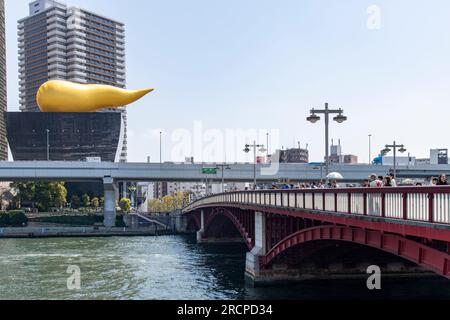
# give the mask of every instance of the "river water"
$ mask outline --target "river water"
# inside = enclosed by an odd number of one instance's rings
[[[296,285],[265,288],[247,288],[244,283],[245,249],[238,245],[228,246],[211,246],[197,245],[194,238],[187,236],[163,236],[161,237],[111,238],[65,238],[43,239],[0,239],[0,299],[159,299],[163,300],[220,299],[360,299],[372,298],[381,299],[396,299],[427,298],[450,299],[450,281],[438,278],[395,281],[387,280],[382,282],[382,290],[374,292],[367,289],[365,280],[351,281],[316,282]],[[73,265],[80,270],[80,289],[68,290],[67,280],[71,275],[66,272]]]

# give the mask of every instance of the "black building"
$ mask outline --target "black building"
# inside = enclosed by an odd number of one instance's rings
[[[8,159],[8,149],[6,136],[5,119],[4,115],[7,110],[6,73],[6,65],[5,30],[5,19],[4,0],[0,0],[0,161]]]
[[[308,163],[309,161],[309,151],[305,149],[298,148],[294,148],[294,149],[281,150],[280,153],[280,157],[279,162],[282,163]]]
[[[60,113],[8,112],[6,116],[7,136],[14,161],[32,161],[47,160],[48,154],[51,161],[82,161],[89,157],[99,157],[104,162],[119,162],[122,146],[119,141],[123,141],[123,123],[121,114],[113,112],[95,113]]]

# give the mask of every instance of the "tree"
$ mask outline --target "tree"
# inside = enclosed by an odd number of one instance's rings
[[[162,211],[165,212],[169,212],[173,211],[175,200],[173,196],[169,195],[163,197],[162,202]]]
[[[93,197],[95,198],[92,198],[91,202],[92,208],[93,206],[96,210],[100,205],[100,202],[98,198],[97,197]]]
[[[89,195],[85,193],[84,195],[83,193],[81,200],[83,208],[84,206],[85,208],[90,206],[90,199]]]
[[[80,206],[80,198],[76,195],[72,195],[71,200],[71,207],[74,209],[78,209]]]
[[[152,199],[148,201],[148,206],[149,212],[153,213],[157,213],[161,212],[161,203],[160,199]]]
[[[64,185],[64,184],[59,183],[54,186],[55,195],[54,193],[54,206],[59,208],[63,208],[66,205],[67,201],[67,190]]]
[[[119,202],[119,206],[124,213],[129,213],[131,210],[131,200],[127,198],[122,198]]]
[[[60,208],[65,205],[67,196],[67,191],[65,187],[63,182],[16,182],[11,184],[11,187],[18,191],[21,204],[27,203],[31,203],[37,208],[41,211],[48,211],[50,207],[55,206]]]

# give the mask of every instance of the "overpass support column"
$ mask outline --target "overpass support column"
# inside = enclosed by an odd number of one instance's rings
[[[113,178],[108,177],[103,179],[104,189],[104,226],[110,228],[115,227],[116,221],[116,198],[117,188]]]
[[[246,258],[246,269],[245,274],[246,282],[254,287],[255,279],[259,277],[261,272],[260,267],[260,257],[265,256],[267,252],[266,243],[266,217],[264,213],[259,212],[255,212],[255,245],[252,251],[247,253]]]
[[[203,208],[200,212],[200,222],[201,224],[200,229],[197,233],[197,241],[198,243],[202,242],[203,237],[205,230],[205,216]]]

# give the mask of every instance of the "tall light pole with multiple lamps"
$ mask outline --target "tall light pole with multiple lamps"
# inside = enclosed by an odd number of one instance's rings
[[[314,123],[318,122],[321,118],[318,114],[323,114],[325,118],[325,163],[326,177],[329,173],[329,118],[330,114],[336,114],[336,116],[332,119],[338,123],[342,123],[346,121],[347,117],[343,115],[344,110],[340,108],[341,109],[329,109],[329,105],[327,102],[325,105],[325,109],[311,109],[309,118],[308,116],[306,120],[314,124]]]
[[[219,164],[215,166],[217,169],[221,169],[221,192],[224,193],[224,186],[225,182],[224,173],[225,170],[231,170],[231,167],[229,165],[225,164]]]
[[[134,209],[135,205],[135,193],[137,189],[136,186],[133,185],[128,188],[128,189],[130,193],[131,203],[131,205]]]
[[[253,144],[246,144],[245,147],[244,151],[245,153],[249,153],[251,151],[251,147],[253,149],[254,153],[254,170],[253,174],[254,178],[254,184],[253,189],[256,190],[257,182],[256,173],[257,157],[256,153],[258,148],[259,148],[259,152],[263,153],[266,152],[264,145],[258,144],[254,140]]]
[[[394,173],[393,171],[394,177],[394,179],[396,179],[397,173],[397,150],[401,153],[403,153],[407,151],[404,145],[402,144],[397,144],[395,140],[392,145],[387,145],[386,144],[385,149],[382,150],[382,154],[387,154],[391,151],[393,151],[393,167]]]

